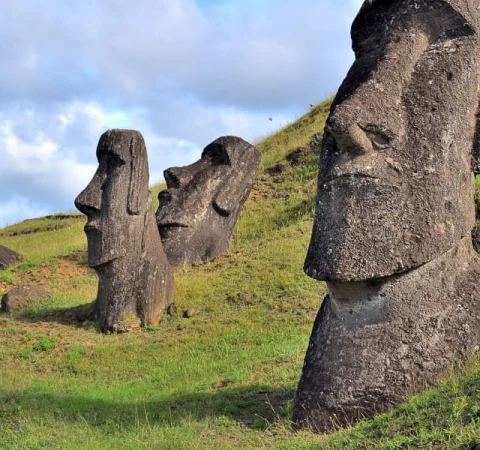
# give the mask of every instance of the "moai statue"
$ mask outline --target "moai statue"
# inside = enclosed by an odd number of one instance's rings
[[[328,292],[314,324],[294,405],[293,420],[321,432],[381,412],[402,401],[406,395],[435,383],[454,361],[462,360],[480,344],[480,290],[478,286],[480,262],[472,247],[470,232],[474,220],[472,152],[475,147],[476,119],[479,103],[479,35],[480,5],[477,0],[367,0],[352,25],[352,40],[356,58],[333,103],[326,125],[321,154],[315,221],[304,269],[309,276],[327,282]]]
[[[88,244],[88,264],[97,272],[99,279],[98,290],[93,319],[98,322],[104,331],[121,331],[136,322],[142,325],[159,323],[166,307],[173,295],[174,284],[172,271],[162,246],[155,220],[149,184],[149,174],[147,153],[143,137],[138,131],[113,129],[108,131],[101,136],[97,148],[98,169],[90,183],[78,196],[75,201],[76,207],[89,218],[85,228]]]
[[[184,264],[194,264],[217,256],[226,252],[237,219],[255,181],[260,160],[260,154],[255,147],[238,137],[227,136],[218,138],[204,149],[200,160],[188,166],[168,168],[164,173],[168,189],[159,193],[159,206],[156,216],[159,231],[169,262],[174,266]]]

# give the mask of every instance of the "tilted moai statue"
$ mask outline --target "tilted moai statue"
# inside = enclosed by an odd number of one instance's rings
[[[192,264],[226,253],[237,219],[255,181],[260,160],[260,154],[256,148],[239,137],[228,136],[218,138],[204,149],[200,160],[188,166],[168,168],[164,173],[168,189],[159,193],[159,207],[156,214],[157,223],[165,251],[171,265]]]
[[[294,406],[294,421],[320,432],[381,412],[402,401],[407,393],[412,393],[438,381],[438,377],[455,361],[462,360],[480,344],[480,289],[477,285],[480,272],[480,262],[472,247],[470,232],[474,220],[472,152],[476,145],[476,115],[479,105],[479,31],[480,5],[477,0],[367,0],[352,25],[352,40],[356,58],[331,107],[321,151],[315,223],[304,269],[309,276],[327,282],[329,292],[322,305],[314,325]]]
[[[108,131],[101,136],[97,149],[98,168],[91,182],[78,196],[75,201],[76,207],[89,218],[85,228],[88,244],[88,263],[97,273],[99,278],[98,293],[95,305],[94,318],[101,326],[104,331],[119,331],[138,319],[141,325],[158,324],[162,317],[166,306],[173,296],[174,283],[172,269],[169,264],[162,246],[155,220],[149,184],[149,174],[147,153],[143,137],[138,131],[113,129]]]

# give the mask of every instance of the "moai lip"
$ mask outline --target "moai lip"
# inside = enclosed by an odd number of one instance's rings
[[[95,304],[94,319],[105,332],[123,330],[132,325],[158,324],[163,317],[166,306],[172,298],[174,286],[173,273],[163,249],[156,225],[149,185],[148,159],[143,137],[138,131],[113,129],[108,131],[101,136],[97,149],[98,168],[91,182],[78,196],[75,201],[76,207],[89,218],[85,228],[88,244],[88,264],[97,272],[99,279],[97,299]]]
[[[329,291],[314,325],[294,406],[294,421],[321,432],[371,416],[401,402],[406,394],[435,383],[455,358],[462,359],[478,344],[480,327],[479,306],[480,295],[474,279],[478,279],[480,262],[472,248],[470,233],[474,220],[472,152],[478,150],[478,131],[479,34],[480,8],[475,0],[367,0],[363,5],[352,26],[352,40],[356,58],[333,103],[326,123],[320,159],[316,212],[311,241],[305,263],[305,272],[315,279],[327,281]]]
[[[215,140],[204,149],[200,160],[188,166],[168,168],[164,173],[167,189],[159,193],[159,207],[156,213],[158,227],[169,262],[174,266],[185,264],[191,265],[224,254],[227,250],[233,230],[243,205],[247,198],[256,178],[261,155],[256,148],[239,137],[225,136]]]

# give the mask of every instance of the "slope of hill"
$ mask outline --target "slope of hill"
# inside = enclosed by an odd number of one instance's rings
[[[180,311],[191,306],[198,312],[193,318],[169,317],[160,325],[123,334],[103,336],[91,323],[78,320],[90,310],[96,291],[96,275],[87,266],[83,216],[56,216],[31,220],[0,230],[0,243],[24,254],[24,261],[0,273],[0,292],[27,283],[43,286],[53,294],[50,299],[35,303],[20,312],[0,315],[0,447],[6,449],[275,449],[472,448],[480,439],[480,372],[475,357],[458,378],[454,369],[441,387],[414,398],[393,412],[329,436],[293,431],[288,420],[313,320],[325,292],[324,285],[306,277],[301,270],[309,239],[313,214],[318,154],[305,152],[294,165],[284,159],[288,153],[308,143],[314,134],[322,130],[329,106],[327,100],[294,123],[256,144],[263,156],[259,179],[242,213],[228,254],[204,265],[177,270],[175,301]]]

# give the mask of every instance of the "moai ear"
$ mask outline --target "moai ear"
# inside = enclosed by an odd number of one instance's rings
[[[139,215],[141,211],[141,202],[143,198],[144,190],[144,186],[142,186],[143,178],[147,171],[147,178],[146,182],[148,187],[147,157],[139,157],[139,153],[141,152],[140,146],[144,145],[143,140],[133,136],[130,143],[130,153],[131,157],[130,162],[130,168],[131,172],[127,208],[128,206],[128,212],[133,215]]]
[[[218,190],[213,200],[213,206],[217,213],[224,217],[228,217],[238,209],[238,207],[242,205],[246,197],[249,193],[256,176],[256,170],[246,170],[244,169],[240,175],[236,176],[234,172],[232,171],[228,179],[224,181]]]
[[[213,207],[221,216],[226,217],[236,213],[243,204],[249,194],[257,175],[258,168],[261,158],[260,154],[256,148],[245,142],[249,146],[241,152],[241,157],[236,157],[237,161],[232,166],[228,176],[217,190],[216,194],[213,200]]]

